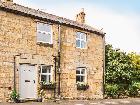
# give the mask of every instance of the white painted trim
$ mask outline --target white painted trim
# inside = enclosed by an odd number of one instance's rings
[[[80,73],[83,68],[85,70],[85,74],[76,74],[76,76],[84,76],[85,78],[86,79],[82,82],[87,83],[87,71],[86,67],[77,67],[76,70],[80,70]]]
[[[51,77],[51,79],[50,79],[52,83],[53,79],[53,67],[50,65],[39,65],[41,70],[40,71],[40,75],[39,73],[40,77],[40,82],[41,80],[41,74],[44,75],[50,75]],[[50,73],[42,73],[42,67],[45,66],[50,66],[51,68],[51,69]]]
[[[49,42],[42,41],[38,41],[38,38],[37,41],[38,42],[49,44],[53,44],[53,31],[52,24],[44,23],[42,22],[37,22],[36,29],[36,36],[37,38],[38,32],[40,33],[44,33],[45,35],[50,34],[51,36],[50,40],[51,39]],[[51,32],[43,31],[37,29],[37,27],[38,23],[41,23],[49,25],[51,28]]]
[[[80,33],[80,38],[78,38],[76,37],[76,41],[79,40],[80,40],[80,47],[77,47],[77,44],[76,47],[76,48],[83,49],[87,49],[87,34],[83,32],[77,31],[76,30],[76,35],[77,37],[77,33]],[[85,43],[85,47],[83,48],[81,48],[81,41],[84,41]],[[81,34],[82,32],[85,36],[84,35],[85,39],[85,40],[81,38]]]

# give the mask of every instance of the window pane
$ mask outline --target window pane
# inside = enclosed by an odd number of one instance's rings
[[[43,41],[44,41],[43,38],[43,34],[39,32],[37,34],[37,40],[38,42]]]
[[[76,74],[80,74],[80,70],[76,70]]]
[[[38,42],[42,42],[51,43],[51,34],[49,33],[44,33],[38,32],[37,35],[37,40]]]
[[[76,82],[80,82],[80,76],[76,76]]]
[[[46,73],[51,73],[49,68],[48,70],[47,68]]]
[[[76,34],[76,38],[79,38],[80,40],[80,32],[77,32]]]
[[[49,77],[50,76],[46,75],[46,80],[47,84],[49,81]]]
[[[37,30],[44,31],[46,31],[45,26],[43,23],[37,23]]]
[[[85,69],[82,69],[81,72],[81,74],[85,74]]]
[[[84,40],[86,43],[87,38],[86,33],[84,36]]]
[[[42,66],[42,73],[47,73],[47,66]]]
[[[84,82],[84,76],[80,76],[80,82]]]
[[[45,30],[47,32],[51,32],[51,25],[48,24],[44,24]]]
[[[41,23],[37,23],[37,30],[41,31],[50,32],[51,32],[51,25],[49,24]]]
[[[49,75],[49,82],[51,82],[51,75]]]
[[[51,82],[51,75],[46,75],[46,83],[47,83]]]
[[[85,40],[85,34],[83,33],[81,33],[81,39]]]
[[[85,48],[85,42],[83,41],[81,41],[81,48]]]
[[[44,32],[42,37],[43,41],[44,42],[49,42],[47,40],[47,36]]]
[[[46,75],[41,75],[41,81],[45,81],[46,83]]]
[[[51,66],[42,66],[42,73],[51,73]]]
[[[51,34],[50,33],[46,33],[48,34],[44,34],[46,35],[45,42],[50,43],[51,43]]]
[[[47,73],[51,73],[51,66],[47,66]]]
[[[37,30],[41,30],[43,28],[43,24],[41,23],[37,23]]]
[[[76,47],[80,47],[80,40],[76,40]]]

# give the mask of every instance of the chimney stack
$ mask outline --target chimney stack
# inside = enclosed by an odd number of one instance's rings
[[[76,15],[76,21],[80,23],[85,23],[85,16],[86,14],[84,12],[84,8],[82,8],[79,14]]]
[[[7,3],[11,2],[12,4],[13,0],[0,0],[2,2],[7,2]]]

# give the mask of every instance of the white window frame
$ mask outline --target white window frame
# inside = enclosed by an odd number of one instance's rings
[[[44,43],[53,44],[53,38],[52,25],[47,23],[39,22],[37,22],[37,37],[39,32],[40,33],[47,35],[50,34],[51,36],[50,40],[51,39],[49,42],[45,41],[38,41],[38,38],[37,41],[38,42]],[[38,25],[39,23],[46,24],[50,26],[51,27],[51,31],[50,32],[38,30]]]
[[[87,34],[86,33],[77,31],[76,34],[76,43],[78,39],[79,41],[80,39],[80,46],[77,46],[77,42],[76,44],[76,48],[85,49],[87,48]],[[81,44],[82,41],[86,42],[85,43],[85,47],[82,47]],[[82,35],[83,33],[85,38],[83,39],[82,40]],[[79,39],[77,36],[78,32],[80,36],[79,35]]]
[[[87,72],[86,67],[77,67],[76,72],[77,72],[78,69],[80,72],[80,74],[78,74],[76,73],[76,77],[79,76],[84,76],[84,78],[83,82],[86,83],[87,83]],[[86,74],[81,74],[81,72],[84,68],[84,73]],[[76,79],[76,84],[78,82]],[[79,80],[79,82],[80,82],[80,81]]]
[[[52,72],[52,66],[51,65],[40,65],[40,82],[43,82],[43,81],[41,81],[41,77],[42,75],[49,76],[50,75],[50,82],[52,82],[53,81],[53,77],[52,76],[54,75],[52,74],[53,72]],[[50,73],[42,73],[42,69],[43,67],[48,67],[49,66],[51,68]],[[47,79],[47,78],[46,78]],[[47,81],[47,80],[46,81]]]

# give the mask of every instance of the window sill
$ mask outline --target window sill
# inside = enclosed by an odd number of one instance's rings
[[[76,47],[77,49],[86,50],[88,48],[84,48]]]
[[[52,49],[53,45],[54,44],[45,43],[41,42],[37,42],[37,46],[38,45],[46,47],[51,47]]]

